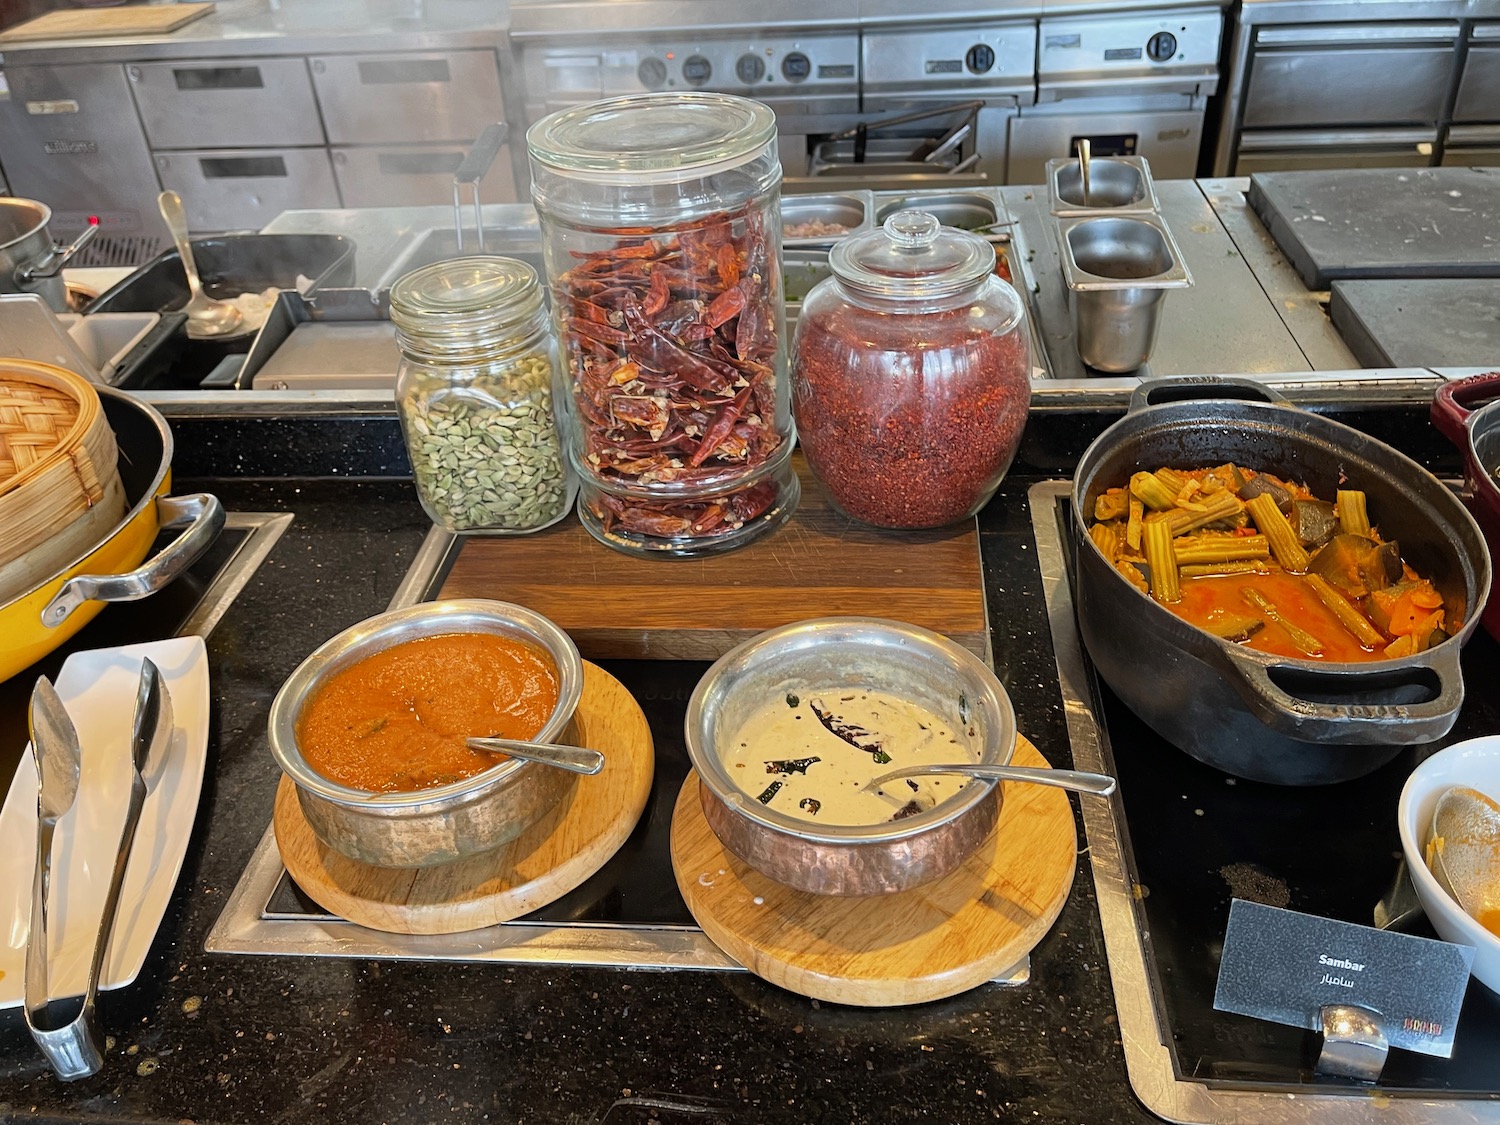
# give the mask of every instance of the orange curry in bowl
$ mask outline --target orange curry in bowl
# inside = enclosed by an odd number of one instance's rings
[[[550,655],[540,647],[506,636],[487,633],[462,633],[420,638],[400,643],[340,669],[310,698],[297,719],[297,743],[307,766],[333,782],[371,792],[411,791],[442,785],[478,774],[505,760],[504,755],[472,751],[464,743],[470,737],[534,738],[552,715],[560,695],[559,670]]]

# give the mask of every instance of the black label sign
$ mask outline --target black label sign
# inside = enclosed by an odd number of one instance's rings
[[[1452,1055],[1456,1027],[1475,951],[1467,947],[1235,900],[1231,906],[1214,1001],[1214,1008],[1313,1030],[1321,1029],[1320,1009],[1329,1004],[1353,1004],[1379,1013],[1384,1034],[1391,1045],[1445,1058]]]

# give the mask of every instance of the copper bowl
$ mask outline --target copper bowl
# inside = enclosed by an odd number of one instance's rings
[[[991,834],[1000,815],[1001,787],[989,779],[976,779],[928,811],[891,822],[866,826],[815,825],[769,809],[734,784],[724,764],[721,748],[765,700],[845,685],[898,695],[928,708],[956,731],[972,726],[978,762],[1008,764],[1016,746],[1016,720],[1008,696],[990,668],[973,653],[937,633],[904,623],[872,618],[847,617],[810,620],[770,630],[728,652],[704,674],[689,702],[685,723],[686,748],[701,781],[702,808],[710,828],[730,852],[766,876],[799,890],[817,894],[856,896],[895,893],[941,878],[965,861]]]
[[[480,773],[448,784],[413,791],[375,793],[338,784],[310,768],[297,745],[296,726],[302,707],[333,673],[372,654],[416,638],[468,632],[496,633],[541,647],[552,657],[559,670],[559,700],[535,741],[568,743],[574,734],[573,719],[582,694],[583,663],[571,639],[550,620],[526,608],[502,602],[473,599],[425,603],[373,617],[338,634],[314,651],[288,678],[272,704],[269,722],[270,748],[282,770],[296,785],[300,807],[315,835],[325,845],[355,860],[381,867],[412,868],[433,866],[478,855],[507,843],[546,815],[569,791],[574,775],[545,764],[510,758]]]

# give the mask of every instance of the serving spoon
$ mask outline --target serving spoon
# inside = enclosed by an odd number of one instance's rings
[[[493,737],[473,737],[466,740],[467,748],[481,752],[502,753],[515,758],[538,762],[587,776],[598,775],[605,763],[605,756],[597,750],[561,744],[541,743]]]
[[[1079,140],[1077,146],[1080,165],[1080,172],[1083,201],[1085,207],[1089,206],[1091,145],[1089,140],[1085,138]]]
[[[238,307],[210,297],[204,291],[193,255],[185,215],[180,197],[175,191],[165,190],[158,197],[159,209],[177,248],[187,277],[190,298],[184,309],[188,317],[187,334],[193,338],[212,338],[230,335],[241,328],[245,318]]]
[[[910,777],[945,774],[1047,785],[1082,793],[1109,795],[1114,791],[1117,782],[1111,776],[1080,771],[974,763],[931,763],[904,767],[878,776],[864,786],[864,791],[872,792],[888,781]]]
[[[1445,791],[1436,802],[1430,824],[1429,841],[1443,840],[1442,848],[1429,846],[1429,866],[1444,889],[1466,913],[1489,928],[1485,916],[1500,917],[1500,805],[1486,795],[1470,787],[1454,786]]]

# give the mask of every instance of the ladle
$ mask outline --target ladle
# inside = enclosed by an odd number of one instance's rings
[[[466,739],[467,748],[482,752],[502,753],[515,758],[538,762],[577,773],[590,776],[598,774],[605,764],[605,756],[597,750],[561,744],[539,743],[501,738],[475,738]]]
[[[865,785],[865,791],[873,791],[889,781],[910,777],[944,774],[966,775],[972,777],[1048,785],[1082,793],[1109,795],[1115,790],[1116,780],[1107,775],[1079,771],[974,763],[931,763],[905,767],[882,774]]]
[[[159,209],[177,248],[186,273],[190,298],[184,309],[188,317],[187,334],[193,338],[211,338],[229,335],[239,330],[244,320],[243,313],[232,304],[209,297],[204,291],[193,255],[185,215],[180,197],[175,191],[165,190],[158,197]]]
[[[1089,139],[1081,138],[1077,143],[1080,166],[1080,173],[1083,197],[1083,203],[1085,207],[1089,206],[1091,145]]]
[[[1469,787],[1455,786],[1445,791],[1436,803],[1430,825],[1428,855],[1429,866],[1442,887],[1466,913],[1500,937],[1500,805],[1484,794]]]

